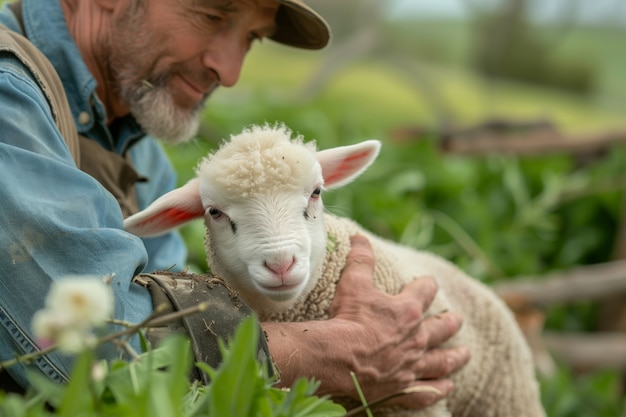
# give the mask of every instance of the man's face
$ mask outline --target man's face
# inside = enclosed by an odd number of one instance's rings
[[[130,2],[118,16],[114,16],[113,39],[110,56],[110,64],[120,96],[145,131],[158,138],[173,143],[181,142],[191,139],[196,133],[204,104],[212,91],[220,85],[228,87],[235,85],[238,80],[244,59],[253,42],[271,35],[273,31],[278,2],[273,0],[135,0]]]

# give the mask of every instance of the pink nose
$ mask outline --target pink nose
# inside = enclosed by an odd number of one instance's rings
[[[292,257],[290,260],[283,262],[270,263],[266,262],[264,264],[265,267],[275,273],[276,275],[281,276],[287,273],[293,266],[295,262],[295,258]]]

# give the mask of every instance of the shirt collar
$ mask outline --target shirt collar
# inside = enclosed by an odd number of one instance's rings
[[[132,116],[121,119],[114,138],[106,124],[107,118],[105,109],[95,92],[97,83],[89,71],[78,49],[69,32],[59,0],[22,0],[24,24],[27,37],[51,62],[59,74],[68,99],[78,133],[96,140],[107,149],[123,153],[144,134]]]

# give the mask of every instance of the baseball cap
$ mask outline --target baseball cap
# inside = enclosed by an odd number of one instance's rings
[[[301,0],[277,0],[280,4],[276,16],[276,32],[269,38],[279,43],[299,48],[308,49],[320,49],[325,47],[328,43],[330,39],[330,29],[326,21],[318,14]]]

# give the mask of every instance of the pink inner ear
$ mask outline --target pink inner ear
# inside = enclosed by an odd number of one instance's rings
[[[157,213],[138,224],[137,227],[142,227],[152,223],[167,225],[166,227],[174,227],[187,221],[195,219],[204,215],[204,211],[191,211],[173,207],[174,208],[169,208]]]
[[[345,158],[342,161],[330,175],[324,179],[326,184],[331,184],[346,177],[346,173],[349,175],[362,166],[358,162],[366,158],[370,155],[371,151],[369,150],[365,150],[358,153],[356,153]]]

